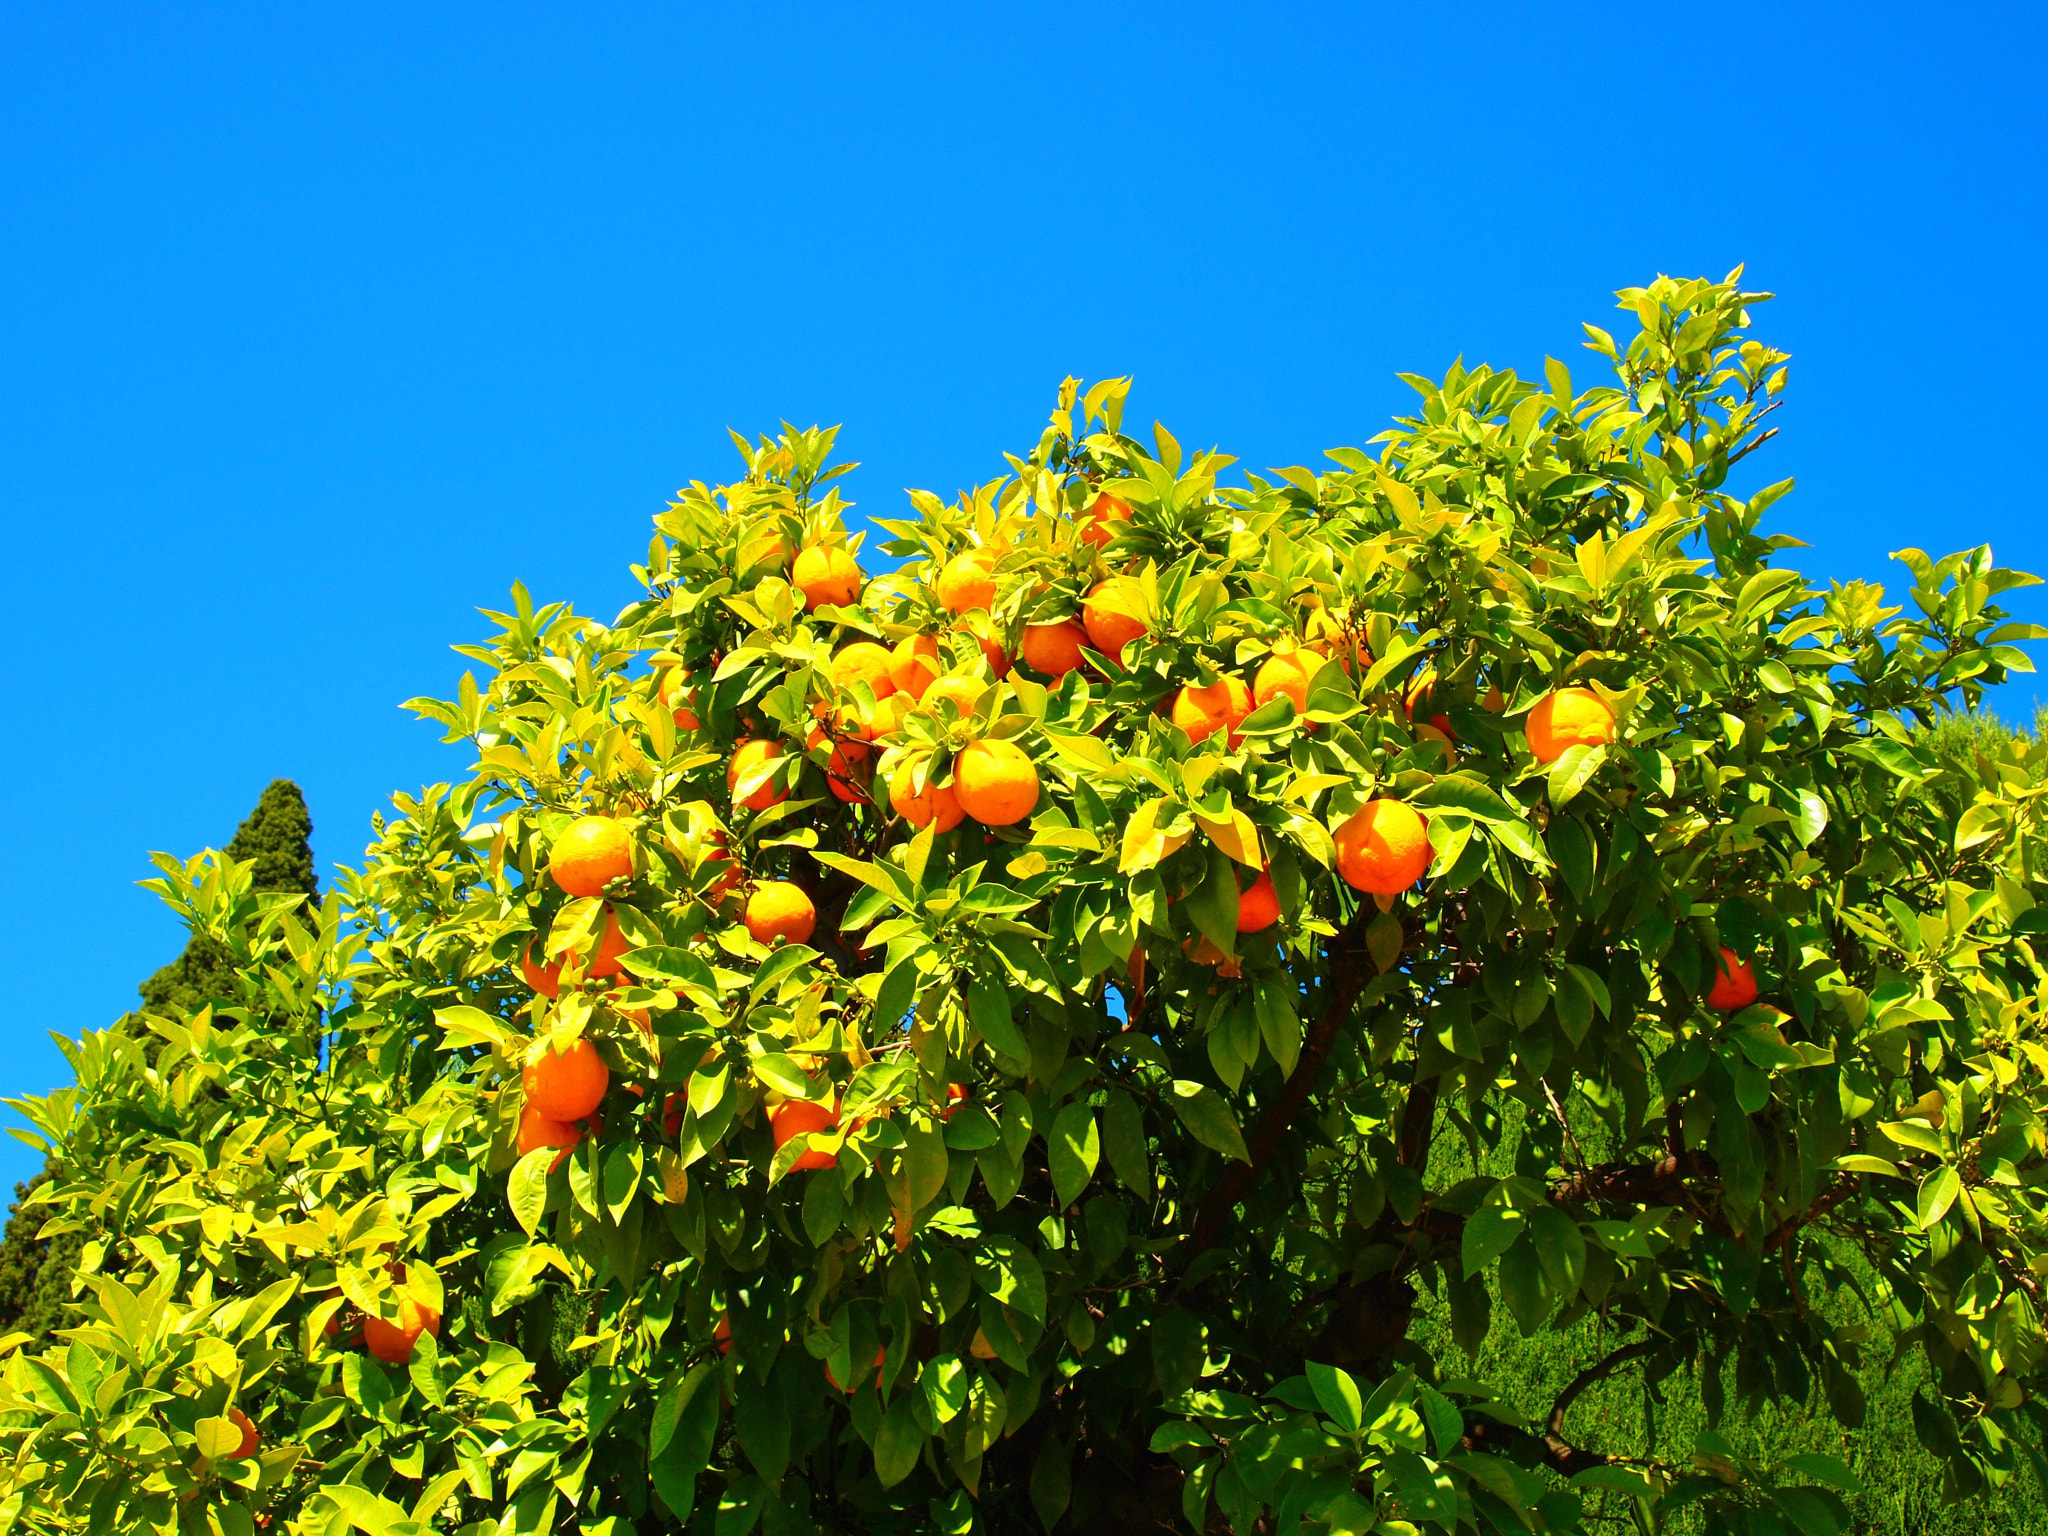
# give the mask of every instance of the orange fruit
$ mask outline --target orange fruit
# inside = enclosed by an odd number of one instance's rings
[[[897,686],[892,677],[893,658],[890,652],[879,644],[869,641],[859,641],[846,646],[834,655],[830,663],[830,672],[835,688],[843,691],[851,689],[857,682],[866,682],[874,696],[879,699],[893,692]]]
[[[1617,734],[1613,713],[1597,693],[1585,688],[1573,687],[1552,691],[1537,702],[1526,717],[1525,734],[1532,751],[1540,763],[1552,763],[1573,745],[1596,745],[1614,742]]]
[[[983,740],[969,744],[954,762],[954,792],[961,810],[985,826],[1008,826],[1022,820],[1035,808],[1039,795],[1038,771],[1027,753],[1008,740]]]
[[[239,1408],[230,1408],[225,1416],[242,1432],[241,1442],[231,1456],[236,1459],[244,1459],[254,1455],[260,1441],[260,1435],[256,1427],[244,1411]]]
[[[990,668],[993,677],[1000,680],[1011,671],[1012,661],[997,638],[969,629]]]
[[[944,670],[938,639],[935,635],[919,634],[904,637],[891,652],[890,677],[895,688],[907,694],[914,700],[921,699],[929,686]]]
[[[878,1346],[875,1358],[876,1382],[877,1391],[881,1390],[885,1373],[886,1346]],[[833,1374],[828,1363],[826,1370],[828,1381],[834,1389],[843,1392],[849,1392],[854,1389],[841,1385]]]
[[[742,883],[742,875],[737,865],[731,858],[723,833],[718,831],[711,831],[704,840],[705,851],[700,868],[707,872],[718,871],[712,884],[705,893],[705,900],[716,903]]]
[[[778,1151],[797,1135],[832,1129],[838,1122],[837,1102],[830,1105],[814,1100],[787,1100],[767,1111],[775,1146]],[[798,1171],[832,1167],[837,1158],[834,1153],[813,1148],[803,1152],[792,1166]]]
[[[1023,632],[1020,652],[1022,660],[1036,671],[1050,677],[1058,677],[1082,665],[1082,649],[1088,642],[1087,632],[1071,619],[1051,623],[1027,625]]]
[[[1255,676],[1252,688],[1253,707],[1261,707],[1275,697],[1284,696],[1290,699],[1297,714],[1305,713],[1310,683],[1324,658],[1312,651],[1299,649],[1270,655]]]
[[[966,1085],[955,1083],[948,1085],[946,1107],[941,1111],[940,1119],[949,1122],[969,1097],[969,1091]]]
[[[1144,604],[1142,590],[1134,580],[1119,576],[1112,577],[1097,585],[1088,595],[1083,604],[1083,625],[1094,649],[1106,656],[1120,661],[1127,643],[1148,633],[1148,626],[1143,618]]]
[[[965,814],[952,786],[939,786],[927,782],[922,793],[913,793],[913,765],[905,763],[897,768],[889,783],[890,800],[895,810],[913,827],[920,830],[932,824],[936,833],[948,833],[964,819]]]
[[[530,942],[521,955],[520,968],[523,977],[532,991],[553,1000],[559,996],[559,976],[563,962],[559,960],[548,964],[537,964],[534,958],[534,952],[538,939]]]
[[[1747,1007],[1759,997],[1759,987],[1752,964],[1724,945],[1719,951],[1716,973],[1706,998],[1707,1005],[1717,1011],[1731,1013]]]
[[[995,585],[992,572],[998,556],[991,550],[974,548],[953,556],[941,569],[934,583],[935,594],[948,613],[960,614],[976,609],[991,609],[995,599]]]
[[[978,1326],[970,1343],[970,1353],[974,1358],[982,1360],[994,1360],[997,1353],[993,1345],[988,1339],[984,1329]]]
[[[1357,674],[1369,668],[1372,658],[1369,650],[1362,641],[1347,636],[1340,621],[1326,610],[1318,608],[1309,614],[1305,627],[1304,647],[1327,657],[1336,655],[1347,674]]]
[[[1424,818],[1406,803],[1381,797],[1371,800],[1339,828],[1335,836],[1338,872],[1353,888],[1370,894],[1391,896],[1409,888],[1423,876],[1433,858]]]
[[[1506,700],[1497,686],[1490,685],[1482,701],[1482,707],[1489,712],[1498,713],[1505,708]]]
[[[418,1338],[423,1332],[438,1337],[441,1320],[439,1313],[407,1296],[401,1299],[398,1320],[394,1323],[375,1316],[367,1317],[364,1323],[364,1340],[369,1353],[384,1364],[407,1365],[412,1359]]]
[[[807,610],[813,611],[822,605],[846,606],[855,602],[861,590],[863,575],[853,557],[845,548],[838,546],[811,545],[798,554],[792,572],[792,583],[804,594]]]
[[[577,818],[556,838],[550,853],[549,871],[560,888],[571,897],[599,896],[611,880],[629,877],[634,869],[631,835],[626,823],[607,816],[591,815]]]
[[[682,686],[691,675],[679,666],[662,671],[657,687],[657,698],[663,705],[673,707],[675,724],[684,729],[699,729],[700,721],[694,710],[692,697]],[[680,704],[675,702],[679,695],[682,700]]]
[[[977,679],[960,674],[950,674],[939,679],[930,686],[920,704],[926,712],[937,713],[937,706],[944,700],[951,699],[958,714],[964,719],[971,715],[986,686]]]
[[[781,938],[793,943],[803,943],[815,932],[816,912],[810,897],[799,886],[787,881],[764,881],[757,885],[747,902],[744,915],[745,926],[756,941],[768,945]]]
[[[582,1132],[573,1124],[547,1116],[529,1102],[522,1110],[516,1140],[517,1151],[522,1157],[539,1148],[548,1147],[561,1149],[565,1152],[576,1147],[582,1138]]]
[[[559,1054],[545,1036],[530,1053],[522,1074],[527,1103],[551,1120],[570,1122],[585,1119],[598,1107],[609,1085],[609,1071],[589,1039],[580,1038]]]
[[[1186,732],[1193,743],[1199,744],[1220,728],[1226,729],[1227,745],[1235,746],[1239,739],[1236,728],[1252,710],[1251,694],[1241,680],[1226,674],[1209,687],[1183,686],[1176,695],[1171,710],[1171,720]]]
[[[1454,742],[1456,738],[1447,715],[1435,710],[1434,692],[1438,679],[1435,666],[1429,665],[1421,669],[1411,681],[1405,695],[1405,705],[1410,722],[1423,718],[1448,742]]]
[[[1096,547],[1107,545],[1121,530],[1113,525],[1129,520],[1132,514],[1130,506],[1114,494],[1101,491],[1089,504],[1078,521],[1078,536],[1083,543]]]
[[[1268,871],[1261,871],[1250,886],[1241,891],[1236,932],[1253,933],[1264,931],[1279,920],[1280,910],[1277,894]]]
[[[731,1347],[731,1328],[729,1312],[722,1315],[714,1332],[714,1339],[718,1345],[718,1349],[721,1354],[729,1354]]]
[[[727,779],[729,791],[736,791],[741,778],[752,770],[783,755],[781,743],[771,740],[757,739],[740,742],[728,768]],[[756,811],[764,810],[788,797],[787,792],[772,782],[763,783],[744,798],[735,798],[735,808]]]
[[[823,727],[813,727],[806,744],[813,750],[831,741],[831,749],[826,768],[828,786],[833,796],[850,803],[865,798],[863,790],[867,761],[871,750],[863,741],[851,740],[833,741]]]
[[[862,734],[869,740],[878,740],[901,729],[904,720],[915,705],[915,700],[907,693],[897,691],[877,701],[875,706],[864,714],[861,721]]]
[[[1455,736],[1434,724],[1419,724],[1411,727],[1411,731],[1419,743],[1435,743],[1440,747],[1446,762],[1454,762],[1456,757]]]

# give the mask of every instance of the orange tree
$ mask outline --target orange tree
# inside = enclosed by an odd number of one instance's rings
[[[1735,279],[1625,290],[1630,342],[1587,328],[1615,384],[1456,368],[1372,447],[1225,487],[1226,457],[1122,431],[1123,382],[1064,387],[1049,427],[1003,479],[878,525],[898,569],[864,575],[818,430],[742,445],[745,479],[680,492],[635,571],[646,593],[608,625],[518,595],[452,700],[413,703],[477,752],[474,777],[406,799],[317,913],[253,893],[247,865],[166,861],[157,889],[236,963],[233,1005],[152,1020],[156,1049],[110,1031],[69,1046],[78,1086],[25,1105],[68,1173],[35,1195],[54,1231],[82,1236],[71,1328],[6,1365],[4,1525],[30,1531],[862,1531],[1575,1531],[1625,1516],[1648,1530],[1689,1504],[1712,1531],[1842,1531],[1855,1478],[1828,1458],[1747,1462],[1713,1431],[1680,1463],[1575,1441],[1571,1402],[1601,1376],[1704,1368],[1710,1404],[1800,1403],[1856,1426],[1862,1319],[1879,1313],[1932,1367],[1915,1419],[1959,1497],[2013,1476],[2042,1370],[2041,781],[2012,742],[1965,780],[1917,743],[1916,728],[2025,666],[1989,553],[1904,554],[1911,594],[1802,580],[1764,518],[1789,481],[1739,499],[1725,477],[1768,437],[1786,358],[1755,339]],[[1595,1326],[1607,1353],[1554,1403],[1509,1403],[1417,1342],[1430,1309],[1472,1350],[1500,1312],[1525,1334]]]

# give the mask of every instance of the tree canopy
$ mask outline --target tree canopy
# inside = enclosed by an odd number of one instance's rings
[[[2027,664],[1990,550],[1901,554],[1907,591],[1803,579],[1770,515],[1792,482],[1748,491],[1788,360],[1755,336],[1739,274],[1623,290],[1629,340],[1586,327],[1609,383],[1457,366],[1366,446],[1225,484],[1230,457],[1124,429],[1128,380],[1063,384],[1049,425],[997,480],[873,522],[892,571],[864,572],[825,430],[740,440],[744,478],[679,491],[634,572],[645,593],[608,624],[516,591],[451,699],[412,703],[477,753],[472,777],[398,798],[363,859],[311,909],[233,858],[163,859],[157,889],[230,959],[234,995],[74,1044],[78,1085],[29,1106],[67,1168],[45,1231],[82,1234],[75,1327],[6,1366],[7,1516],[29,1531],[714,1532],[1571,1532],[1689,1518],[1726,1533],[1843,1532],[1856,1479],[1831,1457],[1755,1464],[1710,1429],[1685,1463],[1622,1456],[1573,1438],[1572,1404],[1593,1380],[1733,1362],[1733,1412],[1774,1401],[1860,1423],[1851,1298],[1933,1366],[1915,1421],[1960,1498],[2014,1476],[2042,1384],[2044,899],[2037,744],[1985,738],[1971,777],[1921,734]],[[1529,1336],[1598,1320],[1608,1353],[1552,1403],[1508,1402],[1467,1363],[1498,1309]],[[1454,1344],[1433,1352],[1415,1323],[1424,1306],[1447,1308]]]

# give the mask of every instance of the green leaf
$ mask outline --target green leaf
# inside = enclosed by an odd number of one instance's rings
[[[918,1394],[900,1391],[890,1405],[875,1436],[874,1465],[877,1478],[885,1489],[905,1480],[918,1464],[926,1438],[917,1416]]]
[[[694,1503],[696,1478],[708,1466],[717,1431],[721,1394],[712,1381],[719,1367],[705,1360],[672,1386],[658,1404],[650,1437],[662,1435],[664,1414],[668,1423],[663,1448],[656,1451],[650,1442],[649,1472],[657,1491],[679,1524],[687,1520]]]
[[[1908,1121],[1881,1123],[1878,1128],[1882,1134],[1901,1145],[1938,1156],[1943,1155],[1945,1149],[1941,1136],[1931,1128]]]
[[[1412,804],[1419,808],[1435,808],[1456,810],[1476,820],[1493,824],[1516,822],[1523,820],[1496,791],[1480,780],[1458,773],[1438,778],[1409,797]]]
[[[1464,1277],[1469,1279],[1477,1275],[1509,1249],[1524,1234],[1527,1224],[1523,1213],[1501,1204],[1489,1204],[1481,1207],[1467,1218],[1462,1235],[1462,1254]]]
[[[1865,1486],[1850,1468],[1835,1458],[1815,1453],[1799,1453],[1786,1458],[1784,1466],[1812,1479],[1852,1495],[1862,1495],[1867,1491]]]
[[[1237,1121],[1222,1097],[1206,1085],[1186,1080],[1175,1080],[1172,1085],[1172,1107],[1186,1130],[1197,1142],[1227,1157],[1249,1164],[1250,1158]]]
[[[1362,1398],[1356,1384],[1349,1374],[1336,1366],[1307,1362],[1303,1370],[1319,1405],[1327,1416],[1336,1423],[1341,1432],[1352,1435],[1361,1429]]]
[[[1055,1118],[1048,1140],[1048,1150],[1056,1203],[1061,1209],[1070,1206],[1092,1179],[1099,1161],[1100,1145],[1094,1112],[1085,1102],[1073,1102],[1064,1106]]]
[[[1107,1095],[1101,1119],[1103,1148],[1112,1169],[1127,1188],[1149,1201],[1153,1193],[1153,1181],[1150,1174],[1142,1111],[1129,1094],[1120,1089],[1112,1089]]]
[[[790,1098],[809,1099],[822,1096],[829,1091],[829,1084],[816,1083],[789,1055],[779,1052],[770,1052],[754,1059],[752,1064],[755,1075],[765,1084]]]
[[[557,1149],[544,1147],[525,1154],[512,1168],[507,1185],[508,1204],[516,1220],[530,1238],[535,1232],[545,1211],[549,1166],[562,1153]]]
[[[1586,1272],[1586,1245],[1577,1223],[1565,1211],[1546,1205],[1534,1212],[1529,1221],[1530,1237],[1546,1277],[1562,1299],[1569,1300],[1577,1294]]]
[[[1008,993],[998,978],[978,969],[971,974],[967,992],[968,1017],[986,1042],[1000,1055],[1014,1060],[1028,1062],[1032,1054],[1028,1043],[1013,1021]]]
[[[1607,753],[1604,745],[1577,744],[1567,748],[1552,764],[1547,779],[1547,791],[1549,802],[1554,809],[1562,809],[1582,792],[1606,760]]]
[[[1961,1190],[1961,1181],[1954,1167],[1943,1166],[1923,1179],[1919,1189],[1917,1203],[1917,1221],[1921,1231],[1929,1230],[1939,1222],[1953,1204]]]

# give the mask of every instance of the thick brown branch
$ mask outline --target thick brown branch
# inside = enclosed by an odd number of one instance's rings
[[[1858,1177],[1852,1174],[1844,1174],[1801,1215],[1789,1218],[1780,1223],[1765,1241],[1764,1252],[1772,1252],[1789,1243],[1800,1229],[1814,1222],[1855,1194],[1858,1188]]]
[[[1559,1205],[1608,1202],[1644,1205],[1685,1205],[1690,1181],[1714,1177],[1718,1167],[1707,1153],[1692,1151],[1673,1154],[1650,1164],[1608,1163],[1592,1167],[1550,1186],[1550,1198]]]
[[[1354,945],[1359,921],[1356,915],[1332,944],[1329,992],[1324,1012],[1308,1032],[1296,1065],[1276,1099],[1264,1110],[1246,1140],[1249,1163],[1232,1163],[1205,1195],[1196,1212],[1188,1242],[1180,1249],[1179,1260],[1183,1265],[1218,1243],[1231,1212],[1249,1193],[1310,1096],[1364,982],[1364,972]],[[1360,914],[1372,909],[1361,905]]]
[[[1606,1379],[1622,1365],[1655,1352],[1663,1342],[1655,1337],[1649,1337],[1621,1347],[1578,1374],[1560,1393],[1554,1402],[1546,1425],[1545,1440],[1555,1448],[1571,1449],[1562,1438],[1566,1416],[1573,1403],[1588,1389]],[[1610,1458],[1599,1456],[1597,1460],[1603,1463]],[[1575,1452],[1581,1456],[1594,1453]]]
[[[1663,1341],[1647,1338],[1613,1352],[1574,1378],[1558,1396],[1541,1434],[1489,1420],[1471,1420],[1462,1441],[1469,1448],[1502,1452],[1517,1448],[1530,1453],[1559,1474],[1568,1478],[1588,1469],[1618,1463],[1638,1463],[1636,1459],[1594,1451],[1570,1444],[1562,1435],[1566,1414],[1579,1396],[1627,1362],[1653,1353]]]

